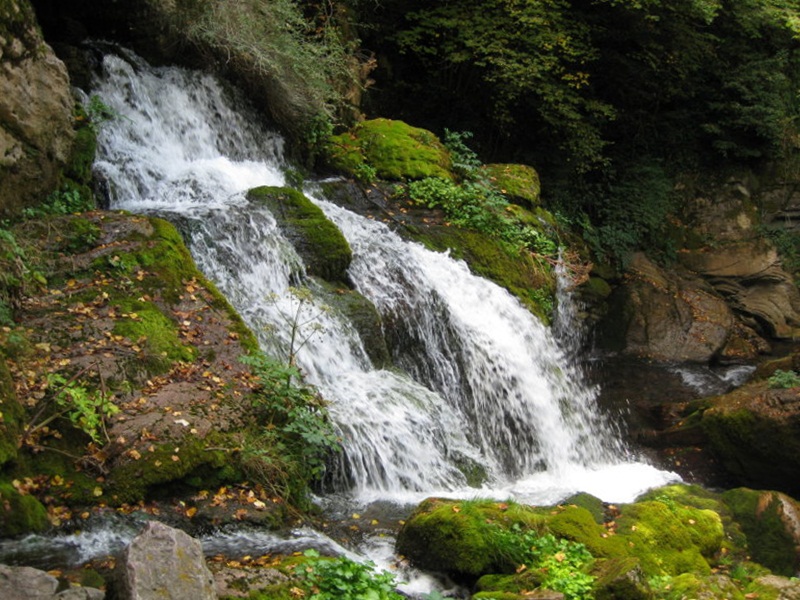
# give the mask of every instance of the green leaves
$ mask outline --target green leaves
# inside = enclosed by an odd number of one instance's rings
[[[370,561],[362,563],[343,557],[329,559],[320,557],[319,553],[313,550],[308,550],[303,554],[310,559],[295,568],[295,574],[302,577],[303,585],[310,593],[309,600],[335,600],[348,599],[371,600],[402,600],[403,596],[395,592],[395,577],[386,571],[376,572],[374,563]]]

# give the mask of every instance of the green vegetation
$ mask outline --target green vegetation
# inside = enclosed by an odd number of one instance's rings
[[[347,281],[346,272],[352,258],[352,252],[348,243],[339,229],[326,217],[322,211],[300,192],[291,188],[262,186],[248,191],[248,199],[266,205],[275,217],[281,229],[303,259],[309,275],[317,276],[330,281]]]
[[[19,244],[13,231],[0,227],[0,325],[9,325],[13,323],[13,311],[17,307],[26,291],[44,282],[44,278],[29,261],[27,254]]]
[[[303,554],[309,559],[296,567],[295,573],[310,600],[338,600],[345,598],[372,600],[400,600],[404,597],[394,591],[396,586],[394,576],[387,572],[376,572],[372,562],[359,563],[344,557],[329,559],[320,557],[316,551],[308,550]]]
[[[349,131],[330,137],[326,148],[328,160],[332,167],[363,181],[370,182],[376,177],[391,181],[415,180],[430,177],[449,179],[453,178],[450,154],[435,135],[429,131],[411,126],[401,121],[385,119],[375,119],[360,123]]]
[[[246,88],[269,97],[269,111],[291,135],[307,144],[307,152],[312,155],[338,118],[348,118],[347,94],[359,85],[354,72],[359,63],[353,58],[352,44],[339,22],[340,12],[306,3],[304,7],[290,0],[273,0],[266,8],[261,0],[243,0],[235,2],[211,3],[183,0],[172,14],[179,28],[186,32],[189,41],[201,44],[227,63]]]
[[[324,401],[312,387],[304,384],[300,373],[291,363],[281,363],[261,353],[241,358],[245,364],[249,365],[258,379],[259,387],[254,390],[252,399],[259,425],[249,433],[243,446],[241,459],[242,467],[250,478],[281,497],[288,498],[303,507],[307,502],[307,485],[324,476],[329,455],[340,450],[340,441],[326,411]]]
[[[770,388],[787,389],[800,386],[800,375],[793,370],[785,371],[777,368],[772,376],[769,377],[768,384]]]

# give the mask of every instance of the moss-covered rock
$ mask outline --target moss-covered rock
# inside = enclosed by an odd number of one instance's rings
[[[331,137],[327,145],[328,161],[332,167],[359,179],[370,179],[376,177],[387,180],[409,180],[433,177],[452,179],[452,165],[449,152],[432,132],[411,126],[401,121],[385,119],[376,119],[359,123],[350,131]]]
[[[758,562],[779,574],[790,576],[796,574],[800,566],[800,506],[794,499],[778,492],[753,490],[745,488],[737,488],[723,493],[722,497],[746,536],[748,549],[754,561]]]
[[[741,485],[765,489],[776,489],[795,495],[800,493],[800,483],[795,475],[800,471],[800,412],[798,408],[796,389],[770,389],[767,382],[761,381],[745,385],[725,395],[709,399],[710,407],[702,413],[701,427],[709,440],[709,445],[722,467],[726,469],[732,479]]]
[[[527,165],[517,164],[486,164],[481,169],[482,173],[512,202],[521,206],[532,209],[538,206],[541,189],[539,176],[535,169]]]
[[[493,573],[513,573],[518,566],[503,537],[503,533],[515,525],[524,529],[541,527],[545,518],[531,509],[520,505],[487,501],[468,501],[460,502],[438,499],[428,499],[419,505],[400,530],[397,540],[397,551],[419,567],[428,570],[447,573],[460,578],[476,579],[483,575]]]
[[[483,576],[476,582],[475,587],[477,593],[472,596],[473,599],[480,598],[500,600],[504,599],[515,600],[528,597],[531,591],[542,586],[542,574],[537,571],[523,571],[520,573],[508,575],[493,574]]]
[[[597,523],[591,512],[585,508],[577,506],[564,506],[552,511],[548,516],[546,526],[547,530],[559,538],[563,538],[584,544],[591,554],[598,558],[610,558],[626,556],[626,549],[623,540],[616,536],[609,536],[606,528]]]
[[[352,253],[348,243],[339,229],[326,217],[322,211],[300,192],[291,188],[271,187],[265,186],[249,190],[247,199],[263,204],[269,208],[284,233],[305,262],[308,274],[330,281],[342,282],[347,281],[347,269],[352,258]]]
[[[709,561],[721,548],[724,532],[720,516],[711,510],[693,508],[665,499],[644,501],[625,506],[617,522],[617,535],[628,544],[630,554],[640,559],[643,569],[650,575],[676,575],[689,572],[705,575],[711,572]]]
[[[532,312],[545,322],[549,322],[554,305],[555,287],[555,276],[549,264],[538,261],[528,253],[512,255],[495,239],[476,231],[440,225],[433,225],[425,228],[414,228],[410,233],[411,237],[423,243],[430,248],[437,251],[449,251],[454,258],[465,260],[473,272],[492,281],[506,289],[515,296]]]
[[[691,598],[697,600],[744,600],[745,595],[728,576],[718,574],[702,576],[692,573],[685,573],[672,578],[670,584],[670,598]]]
[[[5,356],[0,351],[0,467],[17,457],[17,447],[23,424],[24,410],[17,399],[12,378],[7,366]]]
[[[20,493],[11,483],[0,483],[0,536],[9,537],[26,533],[43,531],[50,526],[46,509],[34,496]]]
[[[654,597],[653,593],[643,572],[638,559],[631,557],[626,557],[599,561],[593,570],[593,574],[596,578],[594,585],[594,600],[648,600]]]
[[[357,291],[341,286],[333,286],[322,282],[322,299],[330,306],[344,314],[357,331],[367,354],[374,365],[379,368],[388,367],[391,363],[390,354],[383,333],[381,316],[374,304]]]

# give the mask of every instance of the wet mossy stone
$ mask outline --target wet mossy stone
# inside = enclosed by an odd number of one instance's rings
[[[704,575],[709,574],[711,570],[708,560],[721,549],[724,533],[720,515],[710,510],[690,507],[671,501],[648,500],[625,506],[617,521],[617,538],[624,540],[628,547],[628,554],[638,557],[647,576],[662,575],[676,575],[689,572]]]
[[[670,598],[690,598],[696,600],[745,600],[745,594],[737,588],[735,583],[727,576],[718,574],[702,576],[692,573],[685,573],[674,577],[671,581]]]
[[[800,568],[800,531],[797,526],[800,521],[800,507],[795,500],[779,492],[754,490],[746,488],[737,488],[723,492],[722,497],[746,536],[749,553],[753,560],[781,575],[794,576]]]
[[[163,443],[154,447],[154,451],[142,456],[141,460],[127,462],[111,470],[102,499],[112,505],[136,502],[149,497],[152,492],[158,488],[163,492],[170,486],[182,484],[189,488],[194,480],[203,487],[204,483],[213,480],[212,476],[229,469],[230,456],[225,452],[217,449],[225,446],[225,442],[210,436],[204,439],[187,436],[181,440]]]
[[[528,309],[545,323],[549,323],[555,294],[555,276],[550,266],[536,261],[529,253],[523,253],[513,256],[496,240],[482,233],[455,227],[437,226],[423,227],[409,232],[411,237],[433,250],[442,252],[449,251],[454,258],[464,260],[475,274],[486,278],[506,289],[525,305]]]
[[[364,349],[374,366],[381,368],[391,366],[391,357],[383,333],[381,316],[374,304],[359,292],[345,287],[332,285],[324,282],[320,282],[323,301],[344,315],[356,330],[362,342]]]
[[[599,558],[608,558],[626,556],[626,549],[622,540],[615,536],[608,536],[605,528],[597,523],[591,512],[585,508],[578,506],[567,506],[550,512],[547,519],[547,529],[558,538],[564,538],[576,542],[584,544],[592,555]]]
[[[344,282],[348,281],[347,272],[352,256],[352,252],[347,241],[341,232],[324,214],[322,210],[300,192],[291,188],[263,186],[249,190],[247,196],[249,200],[265,205],[272,213],[281,229],[306,264],[307,274],[333,282]]]
[[[595,600],[649,600],[655,597],[641,568],[640,562],[635,556],[598,561],[591,573],[596,577],[593,590]]]
[[[470,597],[474,599],[517,600],[524,598],[529,598],[530,591],[539,588],[542,582],[542,573],[537,570],[532,570],[510,575],[492,574],[483,576],[476,582],[475,588],[478,592]]]
[[[539,203],[541,188],[539,176],[535,169],[531,166],[519,164],[487,164],[480,168],[482,172],[509,201],[529,209],[537,207]]]
[[[420,568],[449,574],[459,580],[473,581],[486,574],[513,574],[518,565],[512,551],[508,546],[508,531],[516,525],[523,530],[542,527],[546,517],[527,507],[513,503],[501,503],[489,501],[455,501],[432,498],[420,504],[398,533],[396,550]]]
[[[17,399],[12,379],[6,363],[5,357],[0,351],[0,467],[17,457],[18,452],[17,445],[23,427],[24,409]]]
[[[10,483],[0,483],[0,537],[10,537],[26,533],[45,531],[50,525],[45,507],[33,496],[20,494]]]
[[[334,168],[358,179],[365,179],[365,173],[375,174],[378,178],[393,181],[412,180],[433,177],[453,179],[451,158],[449,152],[437,137],[431,131],[411,126],[401,121],[385,119],[363,121],[349,131],[330,138],[327,146],[328,162]]]

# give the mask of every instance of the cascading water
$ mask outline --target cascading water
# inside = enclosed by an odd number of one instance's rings
[[[394,349],[395,369],[374,369],[352,325],[314,300],[307,307],[319,329],[296,355],[300,368],[330,402],[330,411],[344,438],[344,465],[352,496],[415,500],[430,494],[515,496],[529,502],[554,502],[575,491],[588,491],[608,500],[626,501],[642,490],[674,477],[627,458],[625,449],[595,407],[595,390],[589,388],[546,328],[503,289],[471,274],[465,264],[403,240],[383,226],[320,199],[315,200],[346,236],[355,254],[349,273],[358,290],[376,305],[387,327],[405,341]],[[235,106],[212,77],[175,68],[152,69],[134,57],[108,55],[94,91],[121,117],[104,126],[99,137],[98,171],[109,184],[112,207],[159,214],[180,224],[200,270],[216,282],[271,353],[290,352],[285,319],[298,308],[292,285],[315,286],[305,278],[302,262],[280,233],[270,213],[246,201],[245,190],[260,185],[284,185],[279,138],[259,128],[255,118]],[[480,492],[468,487],[464,467],[485,469],[488,480]]]

